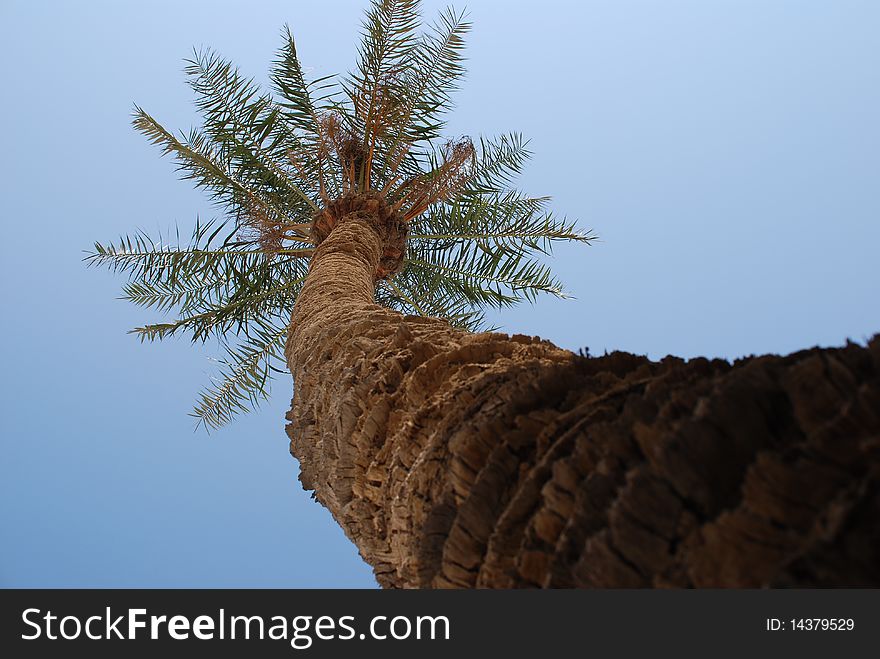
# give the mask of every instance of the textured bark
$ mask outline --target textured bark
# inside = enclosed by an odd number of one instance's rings
[[[868,345],[744,359],[732,364],[719,360],[666,358],[659,363],[623,352],[587,359],[535,338],[494,333],[468,334],[437,320],[402,315],[373,304],[374,281],[388,248],[376,223],[357,213],[340,219],[315,253],[310,274],[294,310],[287,352],[296,387],[288,427],[292,453],[301,463],[301,482],[333,514],[385,587],[622,587],[878,586],[880,577],[880,337]]]

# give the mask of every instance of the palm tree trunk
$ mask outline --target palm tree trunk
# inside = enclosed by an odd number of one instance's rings
[[[468,334],[436,319],[405,316],[372,303],[376,274],[387,250],[377,218],[355,213],[342,219],[317,249],[293,314],[286,352],[296,387],[288,427],[292,454],[301,462],[301,482],[333,514],[385,587],[699,587],[880,585],[880,336],[867,345],[744,359],[732,364],[719,360],[667,358],[657,363],[625,352],[587,359],[535,338],[494,333]]]

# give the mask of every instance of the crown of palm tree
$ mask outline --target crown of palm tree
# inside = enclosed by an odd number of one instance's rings
[[[463,38],[470,26],[463,15],[447,9],[431,27],[420,34],[419,3],[414,0],[374,0],[366,14],[357,68],[343,78],[305,79],[289,28],[270,75],[274,94],[263,91],[229,62],[209,51],[197,51],[184,68],[204,121],[201,128],[174,135],[140,107],[135,107],[133,125],[175,159],[182,177],[207,190],[225,212],[223,221],[197,222],[188,243],[138,232],[110,244],[96,243],[86,260],[129,275],[122,298],[177,318],[131,330],[143,340],[152,341],[187,332],[195,343],[216,336],[225,350],[220,377],[201,393],[193,414],[208,427],[218,427],[266,398],[273,372],[284,372],[283,348],[291,309],[304,282],[310,257],[321,238],[320,220],[334,203],[358,193],[377,197],[408,225],[407,251],[395,266],[381,272],[375,302],[407,313],[439,317],[470,331],[483,326],[483,308],[509,306],[544,293],[565,297],[561,284],[540,259],[556,240],[590,242],[594,236],[547,212],[548,197],[530,197],[510,187],[530,154],[520,134],[509,134],[493,140],[443,139],[444,115],[463,74]]]

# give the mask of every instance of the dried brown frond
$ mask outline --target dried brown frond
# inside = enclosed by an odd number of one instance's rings
[[[405,221],[409,221],[421,214],[432,204],[447,200],[456,194],[469,179],[475,159],[475,149],[471,140],[467,137],[457,140],[450,140],[443,146],[441,162],[431,171],[410,179],[399,187],[399,196],[393,207],[395,211],[401,211]]]
[[[390,91],[400,86],[400,79],[403,74],[402,70],[391,70],[376,85],[368,95],[369,103],[361,101],[355,103],[356,113],[364,124],[364,147],[365,159],[360,178],[360,189],[367,190],[372,188],[372,173],[376,148],[379,141],[386,137],[392,127],[397,125],[402,118],[404,105],[398,95]]]
[[[240,210],[239,215],[240,228],[238,232],[239,237],[244,240],[257,242],[265,253],[270,256],[286,250],[288,240],[300,243],[311,241],[309,231],[310,225],[289,223],[278,217],[270,215],[262,205],[254,204]]]
[[[410,148],[410,144],[401,144],[396,151],[390,154],[389,163],[389,178],[380,191],[383,196],[386,196],[396,185],[400,179],[399,168],[403,160],[409,152]]]
[[[335,112],[328,112],[319,117],[318,123],[321,139],[328,154],[335,154],[338,163],[340,179],[338,184],[343,195],[359,190],[358,177],[365,158],[365,152],[363,146],[363,139],[353,131],[340,115]]]
[[[284,228],[277,218],[271,217],[264,207],[258,204],[252,204],[241,210],[239,217],[240,225],[239,234],[242,239],[258,242],[262,250],[268,254],[274,254],[282,250],[285,236]]]

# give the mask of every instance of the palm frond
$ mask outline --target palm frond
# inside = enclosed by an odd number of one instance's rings
[[[520,301],[534,302],[540,292],[562,298],[570,297],[547,265],[516,251],[488,248],[478,242],[465,242],[451,249],[438,250],[426,249],[411,249],[406,262],[405,270],[420,277],[425,283],[427,290],[457,290],[474,304],[496,307],[511,306]]]
[[[257,208],[271,216],[281,219],[288,216],[282,209],[284,201],[272,190],[256,188],[237,176],[230,166],[229,156],[212,144],[212,140],[194,128],[186,135],[175,136],[141,108],[135,105],[133,125],[148,138],[150,142],[161,147],[163,154],[173,155],[184,180],[193,180],[196,186],[206,189],[214,200],[218,201],[235,213],[238,220],[252,208]]]
[[[233,419],[236,415],[258,408],[261,402],[269,398],[268,386],[272,378],[272,372],[278,370],[273,364],[283,364],[284,345],[287,329],[284,323],[264,321],[243,343],[233,346],[226,346],[226,358],[220,361],[220,377],[214,379],[213,384],[202,391],[192,413],[206,428],[219,428]]]
[[[436,286],[427,288],[413,276],[413,272],[404,270],[393,279],[383,280],[375,293],[377,302],[406,314],[428,317],[442,318],[455,327],[469,331],[478,331],[483,327],[484,313],[464,296],[451,290],[440,292]]]
[[[248,334],[252,323],[259,323],[262,318],[291,309],[306,277],[305,274],[291,280],[278,282],[265,268],[256,278],[248,279],[253,273],[241,273],[234,291],[227,298],[219,295],[217,301],[201,298],[198,305],[188,301],[186,310],[196,312],[170,322],[156,323],[134,328],[130,331],[144,341],[160,340],[182,332],[189,333],[193,342],[204,341],[213,336],[222,339],[227,333]]]
[[[309,180],[314,188],[316,183],[319,197],[338,195],[340,190],[333,188],[325,190],[325,186],[333,184],[333,170],[335,164],[322,142],[321,115],[335,106],[335,97],[340,93],[335,83],[335,75],[325,76],[312,81],[307,81],[297,54],[296,44],[288,26],[284,26],[282,33],[284,43],[273,64],[269,79],[282,100],[277,101],[285,120],[296,132],[302,148],[297,151],[290,151],[287,156],[291,163],[304,179]]]
[[[439,22],[432,25],[429,32],[423,34],[413,51],[410,66],[406,68],[403,81],[405,97],[397,122],[391,126],[389,139],[382,144],[376,158],[382,163],[379,179],[384,182],[388,168],[393,166],[402,146],[420,142],[430,142],[440,137],[444,124],[442,116],[451,109],[451,98],[465,72],[463,62],[464,37],[471,27],[464,13],[456,13],[451,8],[441,13]]]
[[[410,238],[413,243],[433,242],[435,247],[449,247],[464,241],[486,244],[498,249],[512,250],[523,253],[536,251],[548,254],[554,242],[581,242],[587,244],[596,239],[592,232],[579,230],[576,222],[555,216],[545,210],[550,198],[544,197],[529,197],[517,191],[510,191],[501,194],[461,197],[448,204],[436,204],[429,208],[428,212],[413,222]]]
[[[294,151],[309,155],[302,148],[293,130],[284,119],[283,109],[275,103],[269,94],[261,92],[254,80],[244,78],[232,64],[209,50],[195,51],[184,70],[197,97],[196,104],[203,117],[203,128],[228,169],[235,173],[237,178],[257,188],[271,190],[282,208],[295,208],[300,215],[307,216],[317,208],[318,193],[313,180],[297,181],[299,174],[290,164],[287,154]]]

